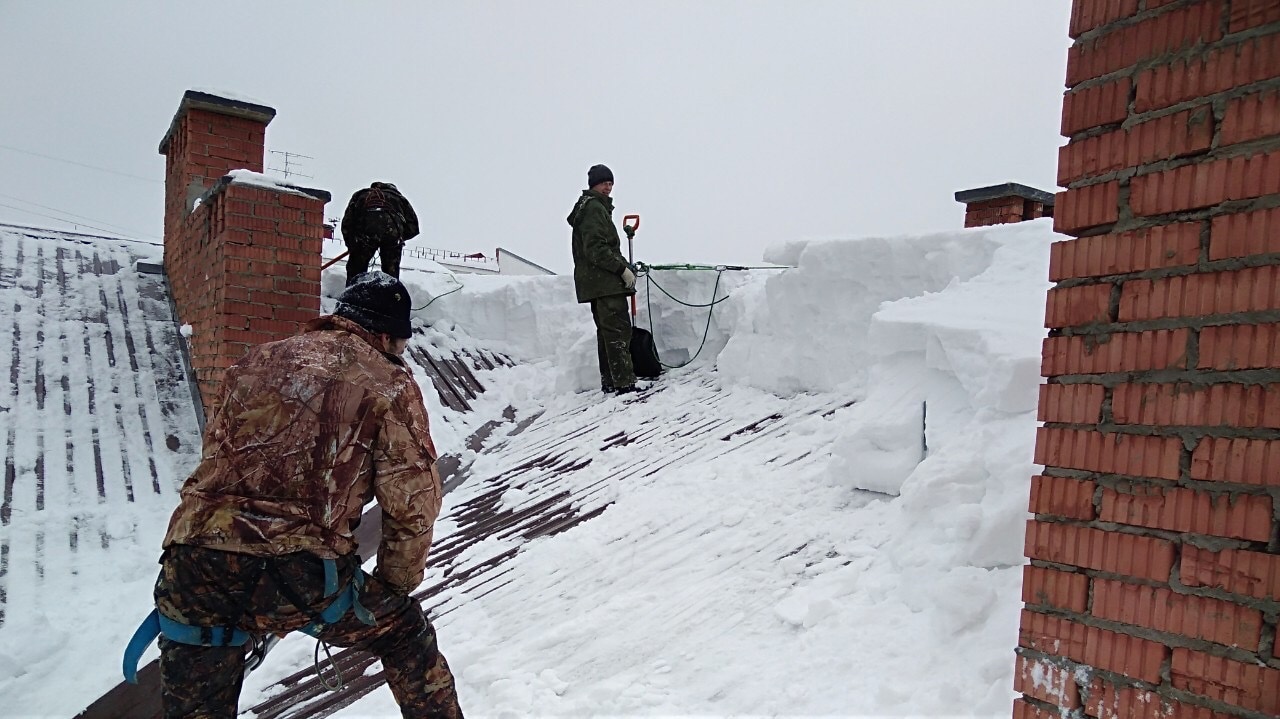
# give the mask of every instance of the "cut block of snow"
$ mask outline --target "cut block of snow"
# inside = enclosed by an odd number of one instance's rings
[[[833,450],[833,460],[829,471],[833,480],[860,489],[891,495],[899,494],[903,484],[923,459],[924,447],[924,435],[922,401],[908,395],[899,404],[867,403],[847,414],[845,419],[853,425],[853,429],[841,437]]]

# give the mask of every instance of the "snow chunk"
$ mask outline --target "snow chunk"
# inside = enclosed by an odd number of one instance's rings
[[[308,197],[313,197],[311,194],[292,184],[274,177],[244,169],[238,169],[228,172],[227,176],[231,177],[234,184],[250,185],[293,195]]]

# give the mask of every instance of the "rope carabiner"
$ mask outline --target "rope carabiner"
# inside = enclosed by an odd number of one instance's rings
[[[313,661],[316,673],[319,680],[323,687],[327,690],[333,692],[341,691],[345,687],[345,683],[341,669],[336,663],[332,656],[327,643],[318,639],[314,652]],[[336,678],[335,682],[331,684],[325,677],[321,666],[319,654],[322,646],[324,648],[326,659],[335,674]]]

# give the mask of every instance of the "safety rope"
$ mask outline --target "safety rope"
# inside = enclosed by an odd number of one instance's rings
[[[695,308],[708,307],[708,315],[702,339],[696,352],[686,361],[678,365],[669,365],[659,360],[660,365],[667,369],[678,369],[689,365],[698,357],[705,346],[714,312],[715,306],[729,298],[728,294],[721,298],[717,299],[718,288],[725,271],[763,270],[768,269],[792,269],[788,266],[777,266],[700,265],[688,264],[649,265],[642,262],[636,262],[637,275],[646,277],[646,310],[649,316],[650,334],[654,334],[653,313],[652,315],[650,285],[655,286],[665,295],[679,304]],[[706,303],[690,303],[677,298],[660,285],[649,273],[654,270],[691,271],[715,271],[717,275],[710,302]]]
[[[717,265],[681,264],[649,265],[642,263],[635,263],[639,266],[652,270],[702,271],[736,271],[782,269],[794,269],[793,266],[772,265],[766,266]]]
[[[420,307],[413,308],[413,311],[420,311],[424,310],[437,300],[450,294],[460,291],[464,286],[453,273],[448,275],[458,286],[448,292],[435,296],[424,305]]]
[[[651,305],[651,298],[650,285],[655,286],[675,302],[690,307],[708,307],[708,316],[701,342],[696,352],[686,362],[676,365],[670,365],[658,359],[661,366],[667,369],[679,369],[691,364],[700,354],[705,345],[714,311],[716,305],[730,297],[727,293],[723,298],[716,299],[720,282],[725,270],[718,270],[715,283],[711,297],[712,301],[704,304],[690,303],[674,297],[652,278],[649,271],[655,267],[636,264],[646,279],[646,308],[649,318],[649,332],[653,335],[654,326]]]

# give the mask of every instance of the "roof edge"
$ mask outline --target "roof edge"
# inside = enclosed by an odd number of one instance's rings
[[[545,267],[537,263],[535,263],[516,253],[502,247],[497,247],[495,252],[499,259],[499,268],[501,264],[500,258],[503,253],[510,255],[518,260],[538,269],[543,271],[548,275],[555,276],[556,273]]]

